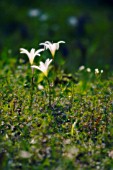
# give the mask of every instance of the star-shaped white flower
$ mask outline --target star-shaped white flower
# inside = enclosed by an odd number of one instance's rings
[[[62,43],[66,43],[64,41],[60,41],[56,43],[52,43],[48,41],[44,42],[46,43],[41,43],[38,45],[44,45],[45,49],[49,49],[52,55],[52,57],[54,57],[56,50],[60,49],[59,48],[59,44]]]
[[[44,49],[40,49],[35,51],[35,49],[33,47],[29,53],[28,50],[24,49],[25,48],[20,48],[20,53],[23,53],[27,55],[29,59],[30,64],[33,65],[33,63],[35,56],[40,56],[40,52],[44,51]]]
[[[44,63],[41,61],[39,66],[34,65],[30,67],[35,68],[41,71],[42,73],[43,71],[43,73],[47,78],[48,74],[48,70],[49,66],[52,61],[52,59],[46,59],[45,63]]]

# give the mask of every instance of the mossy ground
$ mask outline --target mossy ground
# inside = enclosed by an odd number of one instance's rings
[[[113,169],[113,148],[112,144],[113,132],[113,78],[105,79],[106,78],[96,76],[93,72],[89,73],[86,70],[77,72],[73,75],[67,75],[59,71],[57,77],[54,81],[55,82],[53,86],[51,86],[51,108],[49,105],[49,98],[48,85],[46,79],[41,80],[41,85],[43,85],[43,89],[41,91],[38,87],[37,77],[41,74],[39,73],[34,74],[34,84],[32,88],[31,83],[31,69],[27,66],[22,65],[17,67],[17,70],[11,71],[2,70],[2,75],[0,78],[0,96],[1,100],[0,121],[0,164],[2,170],[17,170],[21,169],[26,170],[30,169],[34,170],[53,169],[59,170],[74,169]],[[87,81],[82,77],[87,76]],[[52,75],[50,74],[50,80]]]

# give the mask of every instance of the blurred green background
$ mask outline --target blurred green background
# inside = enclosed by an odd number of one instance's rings
[[[1,60],[0,65],[0,70],[8,64],[15,63],[15,67],[20,62],[20,58],[24,59],[26,63],[28,60],[27,56],[20,55],[19,48],[26,48],[28,51],[32,48],[40,49],[39,43],[46,41],[56,42],[62,40],[66,42],[66,44],[61,44],[60,49],[56,54],[55,58],[57,65],[65,69],[66,72],[73,72],[77,70],[81,65],[85,65],[86,67],[106,69],[107,70],[112,69],[113,65],[113,0],[61,0],[37,0],[33,1],[29,0],[0,0],[0,20],[1,18],[0,27],[0,56]],[[51,57],[49,51],[43,53],[43,58]]]

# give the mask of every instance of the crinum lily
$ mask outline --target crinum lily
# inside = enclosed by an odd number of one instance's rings
[[[35,49],[33,47],[29,53],[28,50],[24,49],[25,48],[20,48],[20,53],[23,53],[27,55],[29,59],[30,64],[33,65],[33,63],[35,56],[40,56],[40,52],[44,51],[44,49],[40,49],[35,51]]]
[[[48,74],[48,70],[49,66],[52,61],[52,59],[46,59],[45,63],[44,63],[41,61],[39,66],[34,65],[30,67],[35,68],[41,71],[42,73],[43,71],[43,73],[47,78]]]
[[[41,43],[38,45],[44,45],[45,49],[49,49],[51,53],[53,58],[54,58],[54,57],[56,50],[60,49],[59,48],[59,44],[62,43],[66,43],[64,41],[60,41],[56,43],[52,43],[48,41],[44,42],[46,43]]]

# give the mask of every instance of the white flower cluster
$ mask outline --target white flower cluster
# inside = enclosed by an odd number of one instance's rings
[[[97,68],[96,67],[94,71],[96,75],[104,73],[103,72],[103,70],[100,70]],[[81,71],[85,70],[85,65],[84,67],[83,65],[79,67],[79,71]],[[86,68],[86,70],[89,74],[91,72],[91,68],[87,67],[89,68]]]
[[[103,70],[99,70],[97,67],[95,70],[95,73],[96,75],[100,73],[102,74],[103,72]]]
[[[25,48],[20,48],[20,53],[23,53],[27,55],[29,59],[29,61],[31,65],[32,68],[35,68],[39,70],[47,77],[48,75],[48,70],[49,66],[52,61],[52,59],[47,58],[44,64],[41,60],[40,63],[40,65],[39,66],[33,65],[34,60],[36,56],[40,56],[40,52],[44,51],[45,50],[49,49],[51,53],[53,58],[54,58],[56,50],[60,49],[59,48],[59,44],[61,43],[65,43],[64,41],[60,41],[56,43],[52,43],[48,41],[44,42],[46,43],[41,43],[38,45],[42,45],[45,47],[41,49],[35,51],[35,50],[33,47],[29,53],[28,50],[24,49]]]

